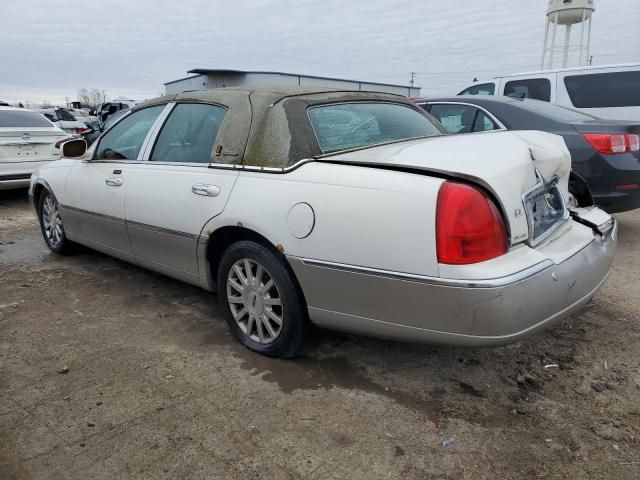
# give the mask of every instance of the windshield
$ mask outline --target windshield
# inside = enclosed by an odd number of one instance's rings
[[[408,106],[390,103],[354,103],[315,106],[308,110],[308,115],[320,147],[324,153],[422,137],[442,135],[438,127],[427,118],[419,112]]]
[[[40,127],[52,127],[51,123],[39,113],[29,111],[9,110],[0,110],[0,128],[8,128],[15,127],[19,128]]]
[[[556,121],[571,123],[589,121],[596,119],[596,117],[568,108],[560,106],[543,101],[536,100],[530,99],[532,100],[521,100],[524,108]],[[517,99],[516,102],[520,102]]]

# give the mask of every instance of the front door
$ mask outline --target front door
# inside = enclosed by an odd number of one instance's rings
[[[238,171],[208,168],[217,150],[223,148],[215,142],[228,110],[225,106],[199,103],[176,104],[159,134],[147,161],[136,165],[126,192],[126,210],[127,228],[136,263],[192,283],[198,283],[197,243],[206,222],[223,211],[238,175]]]
[[[127,260],[131,260],[131,247],[127,234],[125,222],[125,195],[132,177],[133,169],[141,154],[142,148],[153,125],[165,106],[161,105],[143,109],[133,113],[117,124],[100,139],[92,159],[87,161],[79,162],[71,168],[67,180],[65,203],[62,207],[66,230],[69,238],[89,245],[96,249]]]

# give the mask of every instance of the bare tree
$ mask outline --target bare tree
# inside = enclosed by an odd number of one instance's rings
[[[90,89],[84,88],[80,88],[77,93],[78,100],[82,106],[90,109],[95,110],[97,106],[107,101],[107,98],[104,92],[94,88]]]

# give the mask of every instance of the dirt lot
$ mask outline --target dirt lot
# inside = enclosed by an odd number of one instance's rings
[[[458,479],[591,478],[640,479],[640,216],[637,212],[617,216],[621,224],[616,267],[604,291],[579,315],[552,330],[512,346],[481,350],[459,349],[385,342],[322,331],[303,357],[293,361],[270,360],[245,351],[227,333],[216,298],[208,293],[88,250],[71,257],[59,257],[47,252],[24,193],[0,193],[0,479],[220,478],[313,479]]]

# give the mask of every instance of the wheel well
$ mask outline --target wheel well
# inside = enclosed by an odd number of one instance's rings
[[[46,188],[45,186],[39,183],[34,186],[33,195],[33,203],[37,211],[39,198],[42,193]]]
[[[226,226],[218,229],[212,233],[208,241],[206,253],[210,271],[213,282],[217,282],[217,277],[220,261],[225,250],[234,243],[245,240],[253,241],[265,247],[277,256],[291,275],[301,300],[306,308],[306,299],[294,271],[284,255],[275,245],[262,235],[248,228],[237,226]]]

